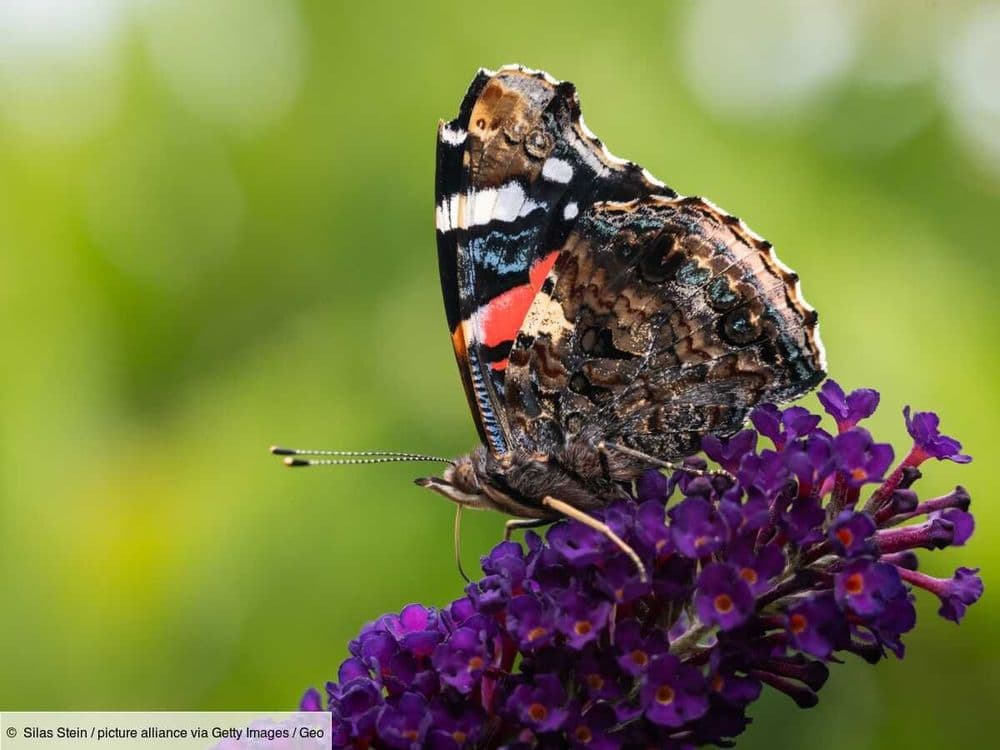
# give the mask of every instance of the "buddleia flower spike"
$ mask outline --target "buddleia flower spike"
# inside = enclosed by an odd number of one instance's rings
[[[962,486],[938,497],[922,498],[916,488],[928,460],[969,462],[958,441],[941,433],[935,413],[904,412],[912,444],[898,461],[890,445],[878,441],[860,424],[876,410],[879,394],[871,390],[845,391],[828,380],[819,397],[834,426],[828,432],[819,416],[799,407],[760,406],[752,413],[752,426],[727,439],[704,438],[703,454],[686,459],[685,467],[705,472],[713,463],[722,470],[701,475],[687,471],[645,473],[628,499],[616,499],[594,515],[639,556],[647,581],[623,549],[594,527],[568,518],[552,525],[543,538],[529,530],[523,544],[504,540],[481,560],[483,576],[466,587],[464,595],[442,608],[413,604],[368,623],[348,646],[350,654],[324,692],[308,690],[300,708],[332,712],[334,748],[690,748],[731,743],[751,723],[746,711],[766,688],[785,694],[800,707],[815,706],[831,665],[852,654],[872,663],[905,653],[904,637],[916,626],[915,597],[926,592],[938,599],[940,616],[959,623],[984,592],[977,568],[959,567],[951,577],[937,578],[919,570],[922,556],[944,548],[964,545],[974,531],[969,494]]]

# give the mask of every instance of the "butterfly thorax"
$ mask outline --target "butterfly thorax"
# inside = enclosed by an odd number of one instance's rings
[[[417,483],[442,495],[462,506],[479,509],[491,509],[521,518],[550,518],[556,515],[541,503],[546,496],[556,497],[582,510],[596,510],[605,506],[610,500],[625,496],[625,487],[649,466],[625,456],[608,456],[601,453],[592,440],[583,437],[570,441],[561,449],[548,452],[534,452],[518,448],[499,455],[493,454],[482,444],[469,453],[456,459],[442,476],[418,479]]]

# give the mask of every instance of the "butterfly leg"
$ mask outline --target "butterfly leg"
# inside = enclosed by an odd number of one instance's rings
[[[602,441],[597,446],[603,456],[612,451],[640,459],[658,467],[673,471],[682,471],[697,476],[723,476],[733,479],[732,475],[723,470],[708,471],[697,469],[680,464],[665,461],[628,447],[619,444]]]
[[[603,534],[621,549],[632,561],[635,565],[643,582],[648,582],[648,576],[645,566],[633,548],[618,536],[609,526],[584,512],[565,502],[547,495],[542,501],[543,505],[551,509],[583,524]]]
[[[536,528],[551,523],[551,519],[525,519],[515,518],[505,522],[504,529],[505,527],[504,541],[510,541],[513,532],[518,529],[527,529]]]

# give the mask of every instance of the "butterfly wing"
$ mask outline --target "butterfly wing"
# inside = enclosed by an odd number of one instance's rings
[[[676,194],[636,165],[613,157],[584,125],[573,85],[515,65],[494,72],[481,70],[472,83],[454,120],[440,124],[437,136],[436,219],[440,274],[447,318],[462,378],[481,439],[495,453],[504,453],[510,446],[510,431],[504,406],[504,383],[511,345],[536,295],[579,216],[599,201],[625,201],[653,194],[672,197]]]
[[[735,219],[700,198],[662,198],[653,196],[630,202],[597,204],[580,216],[536,296],[509,356],[505,397],[512,438],[524,449],[545,451],[565,444],[566,438],[582,434],[623,444],[667,461],[697,452],[703,434],[731,435],[742,426],[751,407],[764,400],[784,401],[805,393],[823,379],[825,364],[815,313],[799,295],[797,276],[777,260],[768,244]]]

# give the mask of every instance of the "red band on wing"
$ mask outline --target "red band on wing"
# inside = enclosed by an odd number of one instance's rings
[[[556,250],[539,259],[529,270],[529,282],[512,288],[483,305],[478,312],[482,341],[487,346],[496,346],[504,342],[513,341],[522,325],[533,300],[557,258],[560,251]],[[506,358],[500,362],[494,363],[492,368],[501,370],[506,368]]]

